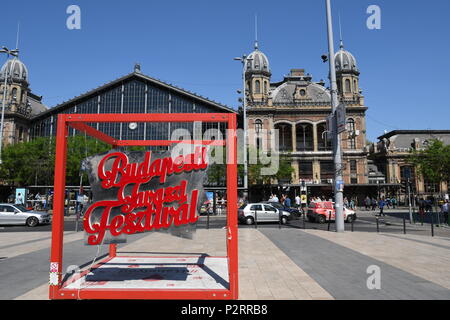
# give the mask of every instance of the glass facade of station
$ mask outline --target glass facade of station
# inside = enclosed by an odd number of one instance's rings
[[[86,114],[115,113],[120,114],[131,113],[211,113],[232,112],[232,110],[225,107],[221,108],[194,98],[181,92],[167,88],[138,77],[131,77],[122,81],[92,92],[91,94],[73,100],[65,105],[57,107],[54,112],[50,112],[35,119],[30,127],[30,138],[55,136],[56,132],[57,118],[58,113],[72,114],[79,113]],[[188,129],[192,135],[194,125],[190,123],[138,123],[137,128],[130,128],[129,123],[92,123],[91,126],[114,138],[124,140],[165,140],[170,138],[173,131],[180,128]],[[202,123],[202,133],[210,128],[219,129],[225,137],[226,123]],[[78,131],[70,127],[69,135],[75,135]]]

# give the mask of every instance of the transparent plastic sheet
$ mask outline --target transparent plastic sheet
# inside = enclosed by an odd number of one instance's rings
[[[133,207],[131,212],[135,214],[147,212],[144,218],[139,222],[142,227],[150,224],[149,217],[152,219],[151,224],[155,226],[155,220],[159,219],[159,224],[164,225],[163,219],[170,218],[161,213],[166,206],[180,211],[180,215],[187,214],[186,210],[190,212],[194,210],[197,216],[199,216],[201,206],[206,199],[203,185],[206,178],[206,169],[185,171],[178,173],[166,174],[164,182],[161,182],[161,175],[152,176],[148,174],[151,170],[160,170],[164,159],[171,158],[171,152],[129,151],[115,149],[105,153],[89,157],[83,161],[82,168],[88,175],[92,193],[92,198],[84,210],[84,219],[88,220],[91,229],[103,223],[109,226],[116,216],[122,215],[126,217],[129,206]],[[102,159],[115,153],[122,153],[126,156],[130,165],[128,170],[133,170],[139,177],[133,181],[118,173],[113,180],[122,186],[114,186],[105,188],[105,179],[99,178],[99,168],[108,174],[115,166],[124,166],[125,161],[120,162],[117,157],[111,157],[102,163]],[[165,232],[177,237],[193,239],[197,226],[197,222],[178,225],[173,224],[173,216],[171,224],[157,228],[145,228],[142,232]],[[113,235],[110,230],[106,229],[100,244],[123,243],[127,242],[127,233],[123,232],[118,235]],[[101,201],[112,201],[116,202],[109,212],[103,207],[94,208],[87,218],[86,213],[90,207]],[[152,201],[163,194],[172,193],[178,199],[158,205],[158,201]],[[91,244],[87,240],[94,235],[87,232],[85,227],[84,240],[86,245]],[[202,148],[198,147],[192,150],[198,159],[198,151]],[[117,201],[126,198],[131,201]],[[188,209],[180,209],[180,205]],[[126,176],[128,171],[124,168]],[[181,202],[179,198],[184,198]],[[144,205],[143,200],[147,200]]]

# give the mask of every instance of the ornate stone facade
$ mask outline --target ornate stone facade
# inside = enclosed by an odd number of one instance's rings
[[[17,58],[13,58],[8,60],[3,66],[0,71],[0,113],[2,109],[5,82],[6,77],[6,94],[4,115],[3,142],[3,146],[29,140],[29,131],[30,121],[32,117],[48,109],[42,103],[42,97],[36,95],[32,93],[29,87],[28,70],[24,63]]]
[[[253,61],[246,64],[247,104],[247,120],[249,132],[249,146],[257,149],[274,147],[290,160],[294,171],[290,184],[298,185],[303,181],[312,184],[329,184],[334,177],[334,171],[331,142],[327,138],[327,130],[326,121],[331,112],[331,95],[323,80],[314,83],[311,75],[306,73],[304,69],[293,69],[281,82],[271,83],[271,73],[267,57],[256,46],[254,51],[248,56],[253,58],[257,57],[259,61],[265,61],[267,68],[263,70],[254,67]],[[365,114],[368,108],[364,104],[364,98],[359,87],[359,71],[357,67],[355,58],[341,46],[341,50],[336,55],[336,67],[340,100],[347,105],[347,131],[341,135],[344,166],[343,176],[346,184],[368,184],[368,170],[366,146],[366,127]],[[263,132],[275,129],[276,139]],[[263,83],[269,82],[269,86],[259,87],[254,78]],[[271,142],[275,141],[275,146],[271,146]]]
[[[379,137],[379,141],[370,147],[370,158],[385,177],[386,183],[393,184],[404,184],[409,176],[414,194],[423,195],[448,194],[449,190],[449,181],[443,181],[439,184],[431,183],[425,180],[407,160],[410,154],[411,150],[423,150],[430,140],[439,139],[445,144],[450,144],[450,130],[396,130],[387,133]]]

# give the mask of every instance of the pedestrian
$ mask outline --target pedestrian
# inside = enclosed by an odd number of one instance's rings
[[[444,204],[443,204],[441,209],[443,214],[445,223],[446,223],[450,225],[449,216],[449,201],[447,200],[445,200]]]
[[[423,198],[421,198],[418,200],[419,206],[419,213],[422,217],[425,213],[425,202]]]
[[[425,210],[428,214],[429,213],[432,211],[432,201],[429,199],[425,201]]]
[[[350,208],[351,210],[355,210],[355,200],[353,199],[351,199],[350,204]]]
[[[344,197],[344,206],[345,208],[349,208],[349,202],[347,198],[348,197]]]
[[[396,197],[392,197],[394,198],[391,198],[391,201],[393,209],[395,209],[397,205],[397,201]]]
[[[276,194],[274,194],[272,200],[273,202],[278,203],[279,203],[279,199]]]
[[[379,216],[385,216],[384,210],[383,212],[385,205],[386,207],[386,203],[382,197],[379,202],[379,207],[380,211],[378,215]]]
[[[290,198],[286,195],[285,196],[284,203],[283,203],[285,207],[290,208],[291,206],[291,202]]]
[[[296,195],[295,200],[296,207],[299,208],[301,205],[301,199],[299,195]]]
[[[371,203],[372,207],[372,211],[376,211],[375,210],[377,206],[377,200],[374,198],[372,198]]]
[[[371,200],[369,196],[367,196],[364,201],[365,209],[367,212],[370,208],[371,204]]]

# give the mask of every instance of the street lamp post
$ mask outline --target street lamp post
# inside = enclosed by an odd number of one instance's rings
[[[1,114],[0,131],[0,166],[2,163],[2,156],[3,142],[4,120],[5,106],[6,102],[7,88],[7,82],[9,75],[9,71],[6,65],[3,93],[2,110]],[[17,57],[18,53],[19,53],[18,49],[13,50],[9,50],[9,49],[3,46],[1,50],[0,48],[0,53],[6,53],[7,55],[7,59],[8,59],[10,55]]]
[[[334,146],[333,151],[335,170],[334,188],[335,202],[335,214],[336,232],[344,232],[345,228],[343,210],[343,189],[341,147],[341,141],[337,128],[337,121],[336,112],[339,102],[338,100],[335,61],[334,43],[332,21],[330,0],[326,0],[327,29],[328,33],[329,59],[331,90],[331,96],[332,114],[334,114],[333,138]]]
[[[249,60],[250,61],[254,59],[249,59],[245,54],[241,57],[237,57],[233,59],[242,62],[243,66],[242,78],[243,82],[243,92],[242,90],[243,98],[243,118],[244,142],[243,146],[244,160],[244,190],[246,201],[248,194],[248,170],[247,139],[247,126],[248,128],[247,119],[247,115],[246,111],[247,103],[247,94],[245,78],[246,64]]]

